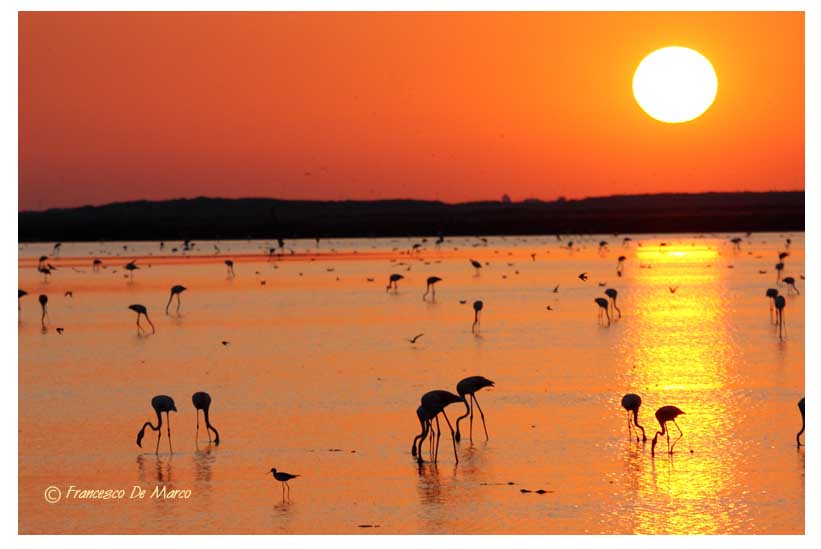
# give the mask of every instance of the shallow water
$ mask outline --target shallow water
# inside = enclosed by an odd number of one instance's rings
[[[30,293],[19,301],[19,529],[20,533],[804,533],[804,449],[794,443],[802,421],[796,405],[804,386],[803,234],[752,234],[735,251],[727,235],[644,235],[623,246],[621,237],[533,237],[451,238],[437,248],[431,238],[416,253],[407,252],[418,239],[287,241],[282,258],[268,260],[269,242],[197,242],[189,253],[173,243],[66,243],[50,261],[59,268],[46,283],[35,268],[39,254],[52,254],[52,245],[19,245],[19,285]],[[478,392],[490,437],[487,442],[477,413],[471,443],[465,421],[456,466],[450,435],[444,422],[438,464],[417,465],[409,449],[420,428],[414,412],[424,391],[454,388],[462,377],[479,374],[494,380],[497,388]],[[653,459],[649,444],[630,440],[620,399],[627,391],[642,395],[640,419],[650,438],[659,427],[652,413],[662,405],[674,404],[687,413],[676,420],[684,434],[669,457],[662,437]],[[775,264],[788,236],[792,241],[783,275],[796,277],[801,295],[787,295],[785,340],[770,321],[765,289],[776,285]],[[141,450],[134,441],[143,422],[157,420],[149,402],[156,393],[173,396],[178,412],[171,415],[172,456],[165,433],[155,456],[156,433],[148,430]],[[190,396],[201,389],[212,394],[211,419],[222,437],[220,446],[211,445],[203,428],[195,441],[197,417]],[[593,298],[602,295],[601,281],[618,290],[622,319],[600,325]],[[124,489],[124,500],[73,499],[66,496],[71,485],[81,489]],[[131,303],[146,304],[157,334],[138,336]],[[303,475],[292,482],[289,501],[267,471],[272,467]],[[185,284],[180,314],[163,314],[170,286]],[[192,491],[189,500],[150,498],[155,486]],[[440,275],[435,304],[421,299],[428,275]],[[37,294],[48,293],[49,328],[42,334]],[[471,334],[474,299],[484,300],[480,335]],[[130,282],[121,266],[136,256],[141,267]],[[396,294],[384,291],[391,272],[404,274]],[[46,503],[43,492],[52,485],[63,492],[59,503]],[[457,403],[445,409],[452,422],[465,408]],[[477,277],[467,258],[488,262]],[[225,258],[234,258],[236,277],[227,277]],[[618,255],[627,255],[622,278],[615,271]],[[145,499],[129,498],[135,485],[146,489]],[[105,268],[92,273],[91,257],[101,257]],[[609,240],[609,251],[597,250],[601,238]],[[413,346],[405,338],[425,333]],[[573,239],[575,251],[561,248]]]

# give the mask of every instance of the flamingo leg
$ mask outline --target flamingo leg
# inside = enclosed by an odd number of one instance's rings
[[[443,409],[442,413],[452,434],[452,442],[454,453],[455,460],[458,465],[458,461],[459,463],[458,456],[456,446],[455,435],[454,430],[446,414]]]
[[[677,424],[677,422],[673,418],[673,422],[676,426],[679,431],[680,435],[673,443],[673,444],[670,449],[670,453],[672,454],[674,446],[683,436],[683,432]],[[668,431],[668,435],[669,437],[669,433]]]
[[[469,437],[471,442],[473,442],[472,435],[472,428],[474,413],[473,408],[474,408],[471,404],[470,411],[470,418]],[[475,402],[474,401],[474,397],[473,394],[470,395],[471,399],[471,403]]]
[[[642,440],[645,441],[647,440],[645,432],[643,426],[639,425],[637,417],[638,417],[638,408],[633,411],[633,414],[635,426],[642,430]],[[637,432],[636,431],[637,442],[639,441]],[[628,416],[628,422],[629,420],[629,414]]]
[[[179,313],[181,303],[180,299],[181,299],[179,294],[177,294],[177,304],[176,311],[178,315]]]
[[[167,418],[167,432],[169,443],[169,450],[172,455],[173,453],[172,444],[171,440],[170,419],[170,412],[166,412]]]
[[[158,429],[158,434],[157,445],[155,451],[155,455],[158,455],[158,451],[160,443],[161,437],[161,433],[162,435],[161,429]]]
[[[476,406],[479,410],[483,425],[484,431],[486,435],[486,440],[489,440],[489,434],[488,436],[484,415],[480,405],[479,406],[478,400],[475,396],[475,393],[473,396],[474,403],[475,401]]]
[[[438,415],[437,413],[436,420],[437,435],[436,442],[434,452],[434,462],[438,462],[438,453],[441,437],[441,432],[440,423],[438,419]]]
[[[195,441],[198,440],[199,422],[199,410],[196,410],[197,425],[196,426],[196,434]]]
[[[632,440],[632,429],[630,416],[630,412],[631,411],[627,410],[627,415],[628,435],[628,439]]]

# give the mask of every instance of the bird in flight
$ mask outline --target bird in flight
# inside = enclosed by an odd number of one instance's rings
[[[64,330],[62,327],[57,327],[56,330],[58,334],[62,335],[62,334]]]
[[[421,333],[411,338],[408,339],[408,340],[411,344],[415,344],[418,339],[424,335],[425,334]]]
[[[549,305],[545,308],[550,311],[554,310],[553,309],[552,306]]]
[[[678,288],[678,286],[674,287],[669,287],[669,290],[671,293],[675,293]]]
[[[221,340],[221,344],[224,346],[227,346],[229,343],[229,341],[224,340],[222,342]]]
[[[583,281],[587,281],[588,279],[588,274],[585,272],[584,272],[580,274],[579,273],[578,278]]]

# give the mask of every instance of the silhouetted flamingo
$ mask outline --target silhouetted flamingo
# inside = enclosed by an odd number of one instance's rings
[[[41,320],[41,325],[43,330],[47,329],[46,328],[45,323],[45,319],[47,315],[47,307],[48,297],[44,294],[39,295],[38,300],[41,306],[42,311]]]
[[[140,323],[140,319],[141,315],[144,315],[146,319],[152,327],[152,334],[155,333],[155,328],[153,324],[148,316],[146,307],[140,304],[133,304],[128,306],[129,309],[137,312],[137,321],[138,335],[144,330]]]
[[[102,262],[99,258],[95,258],[92,263],[92,268],[93,272],[99,272],[100,268],[101,268]]]
[[[788,290],[789,294],[793,292],[797,294],[801,294],[800,293],[795,285],[795,281],[794,277],[789,276],[791,277],[786,277],[781,281],[789,286]]]
[[[775,268],[777,272],[777,285],[780,285],[781,278],[782,272],[784,268],[784,262],[780,262],[775,265]]]
[[[424,302],[429,292],[433,293],[432,294],[432,301],[435,301],[435,284],[442,280],[440,277],[435,276],[431,276],[427,278],[427,285],[426,290],[422,297]]]
[[[799,438],[804,432],[805,428],[805,398],[803,397],[798,401],[797,405],[800,411],[802,419],[802,425],[801,430],[797,433],[796,438],[797,446],[800,447],[801,445]]]
[[[424,394],[421,399],[421,405],[417,410],[417,416],[419,417],[423,430],[421,434],[414,438],[414,445],[412,449],[412,455],[417,456],[418,462],[423,463],[421,453],[422,449],[422,445],[429,431],[436,437],[435,450],[433,454],[433,461],[436,462],[438,457],[439,438],[441,437],[441,431],[438,420],[438,414],[441,413],[444,417],[451,431],[455,459],[458,464],[458,456],[456,448],[454,431],[444,410],[447,405],[457,402],[464,401],[462,397],[444,390],[435,390]],[[436,420],[437,433],[433,433],[432,424],[432,420]],[[416,449],[416,443],[419,440],[418,455]]]
[[[630,416],[632,412],[634,425],[640,429],[641,429],[643,442],[647,440],[644,428],[638,422],[638,414],[642,401],[640,395],[629,393],[624,395],[621,401],[621,405],[627,412],[628,435],[630,436],[631,426]],[[638,433],[636,433],[637,443],[639,440]]]
[[[472,326],[472,332],[475,333],[477,327],[480,327],[479,314],[483,309],[483,301],[479,300],[475,300],[473,304],[473,308],[475,313],[475,317],[474,322]]]
[[[152,425],[150,422],[146,422],[138,433],[136,441],[138,446],[141,447],[141,443],[144,436],[146,427],[150,427],[153,431],[158,431],[158,436],[155,454],[158,454],[158,451],[161,437],[162,417],[161,413],[165,412],[168,420],[167,427],[167,432],[170,452],[173,453],[170,428],[170,411],[177,412],[174,401],[171,397],[164,395],[159,395],[152,398],[151,405],[157,414],[158,422],[157,426]]]
[[[302,475],[295,474],[291,474],[283,472],[278,472],[276,468],[272,468],[269,472],[273,474],[274,479],[278,481],[282,484],[283,494],[283,499],[285,499],[285,489],[287,485],[288,497],[290,497],[290,488],[288,484],[289,479],[290,480],[298,477]]]
[[[735,237],[729,240],[734,244],[734,247],[736,251],[740,251],[740,244],[743,240],[739,237]]]
[[[623,256],[623,255],[618,257],[618,259],[616,271],[618,276],[621,277],[623,273],[624,261],[626,260],[626,256]]]
[[[484,415],[482,410],[475,396],[475,393],[485,387],[495,387],[494,382],[482,376],[472,376],[462,379],[457,385],[457,393],[464,401],[466,408],[466,413],[456,419],[456,425],[455,440],[458,442],[461,438],[459,425],[460,421],[466,417],[470,416],[470,422],[469,435],[472,443],[473,407],[467,402],[466,395],[470,395],[471,403],[474,403],[479,410],[487,440],[489,440]]]
[[[168,314],[168,309],[174,296],[178,297],[177,298],[177,304],[176,311],[178,314],[181,306],[180,299],[180,294],[188,288],[180,285],[174,285],[170,291],[170,296],[168,302],[166,306],[165,313]]]
[[[654,449],[657,442],[657,436],[667,434],[668,453],[672,455],[675,444],[683,437],[683,432],[677,424],[675,418],[686,413],[674,406],[663,406],[658,409],[655,414],[657,420],[661,426],[661,430],[656,433],[653,439],[651,447],[651,454],[654,455]],[[666,427],[666,422],[672,421],[676,426],[680,433],[679,437],[671,447],[669,439],[669,432]]]
[[[235,275],[234,268],[234,264],[233,260],[225,260],[224,263],[227,267],[227,272],[228,276],[233,278]]]
[[[781,295],[779,295],[774,298],[774,303],[776,310],[776,321],[779,328],[779,336],[782,340],[783,338],[784,320],[783,313],[786,303],[786,299]]]
[[[133,281],[133,274],[135,270],[139,269],[139,268],[136,264],[136,259],[126,264],[124,268],[130,273],[130,280]]]
[[[618,314],[618,319],[622,316],[619,307],[618,309],[616,302],[618,293],[617,289],[609,288],[604,291],[604,292],[610,299],[613,307]]]
[[[598,315],[599,323],[603,322],[602,321],[602,313],[606,314],[607,318],[607,326],[609,326],[611,322],[609,311],[609,303],[607,299],[601,298],[595,298],[594,301],[599,307]]]
[[[786,251],[784,252],[780,252],[778,255],[779,261],[783,261],[784,259],[790,255],[788,251],[787,253]]]
[[[197,416],[197,435],[198,437],[199,423],[199,411],[202,410],[210,443],[211,441],[210,431],[214,431],[215,437],[214,442],[218,447],[219,443],[219,433],[211,424],[209,420],[209,412],[211,401],[210,395],[206,392],[197,392],[192,395],[192,402],[196,410]]]
[[[470,262],[475,269],[475,276],[478,276],[482,267],[481,263],[478,261],[474,259],[470,259]]]
[[[403,275],[394,273],[390,275],[389,279],[389,283],[386,288],[386,292],[390,291],[393,288],[396,293],[398,290],[398,281],[404,278]]]
[[[779,295],[778,290],[773,288],[767,288],[765,295],[769,299],[769,303],[770,319],[772,323],[773,317],[774,303],[775,297]]]

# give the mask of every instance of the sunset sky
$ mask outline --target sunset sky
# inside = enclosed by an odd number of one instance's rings
[[[21,13],[19,19],[19,210],[101,204],[116,201],[204,196],[315,199],[419,198],[447,201],[497,200],[506,192],[513,200],[637,193],[804,189],[804,14],[798,13]],[[631,81],[638,63],[650,52],[670,44],[695,48],[711,61],[718,76],[718,94],[712,107],[691,123],[665,124],[645,115],[632,96]]]

